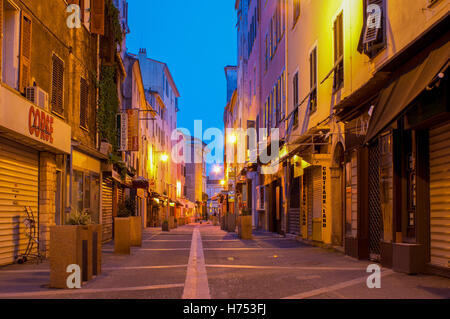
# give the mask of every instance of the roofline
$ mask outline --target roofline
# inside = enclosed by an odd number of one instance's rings
[[[167,71],[167,74],[170,81],[175,92],[176,97],[180,97],[181,96],[176,85],[174,80],[172,76],[168,66],[167,63],[163,62],[147,57],[145,58],[151,61],[158,63],[163,65]],[[135,57],[137,57],[140,56],[133,53],[126,53],[129,55]]]

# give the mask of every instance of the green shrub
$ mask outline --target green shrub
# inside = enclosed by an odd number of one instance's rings
[[[85,210],[81,212],[77,210],[73,210],[68,219],[67,224],[70,225],[88,225],[92,224],[92,221],[91,216],[88,210]]]

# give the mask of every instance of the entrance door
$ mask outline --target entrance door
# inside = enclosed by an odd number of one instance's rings
[[[381,250],[381,241],[383,232],[382,223],[381,198],[380,189],[380,150],[378,142],[376,142],[369,147],[369,214],[368,218],[369,230],[369,255],[371,260],[380,260]]]

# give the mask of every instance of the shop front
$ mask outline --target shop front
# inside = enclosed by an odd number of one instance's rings
[[[408,49],[415,53],[405,58],[391,69],[391,80],[381,92],[369,125],[367,136],[369,177],[368,194],[368,250],[370,259],[380,259],[384,265],[390,266],[397,271],[412,274],[426,271],[449,275],[450,245],[450,203],[448,189],[450,189],[450,155],[449,146],[450,112],[448,100],[449,85],[448,70],[450,55],[450,32],[443,35],[422,38]],[[372,172],[372,167],[378,168],[377,172]]]
[[[63,121],[51,114],[40,108],[11,89],[0,84],[0,222],[3,226],[0,235],[0,265],[12,264],[17,257],[24,253],[28,242],[23,221],[27,218],[27,209],[32,213],[38,232],[39,248],[35,244],[33,253],[37,253],[38,248],[44,256],[48,255],[49,235],[49,226],[63,222],[61,218],[64,198],[64,179],[66,156],[70,151],[71,128]]]

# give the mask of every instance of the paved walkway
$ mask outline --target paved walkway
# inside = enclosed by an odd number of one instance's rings
[[[114,255],[112,242],[103,247],[103,271],[101,275],[84,285],[78,290],[57,290],[48,288],[49,276],[49,262],[39,264],[13,265],[0,268],[0,298],[105,298],[114,299],[119,298],[198,299],[259,299],[346,298],[394,298],[398,299],[421,298],[450,298],[450,279],[434,276],[423,275],[411,276],[395,273],[388,269],[382,269],[381,289],[368,289],[366,282],[369,275],[366,271],[370,262],[356,260],[334,251],[308,246],[297,241],[266,233],[255,233],[254,240],[240,241],[234,233],[227,233],[209,224],[192,224],[164,233],[157,229],[146,229],[143,238],[143,247],[133,248],[130,256]]]

